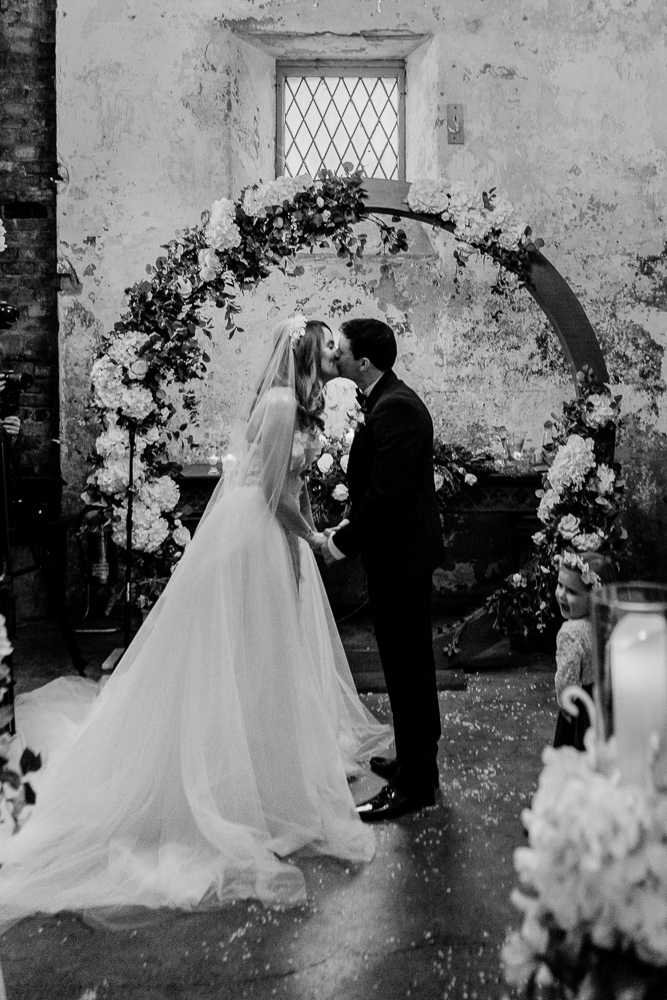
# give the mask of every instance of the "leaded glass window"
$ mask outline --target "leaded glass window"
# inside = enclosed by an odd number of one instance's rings
[[[276,174],[294,176],[305,173],[315,177],[323,166],[339,175],[345,171],[344,164],[351,164],[353,171],[361,167],[367,177],[400,180],[405,179],[405,130],[404,117],[405,71],[401,61],[356,63],[319,61],[315,62],[277,62],[277,119]]]

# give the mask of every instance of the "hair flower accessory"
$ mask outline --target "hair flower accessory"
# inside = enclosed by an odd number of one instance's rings
[[[297,315],[297,316],[289,318],[289,336],[293,347],[295,347],[306,332],[306,328],[307,320],[305,316],[301,315]]]
[[[582,581],[585,585],[590,586],[594,589],[600,589],[603,585],[602,580],[590,567],[588,563],[583,560],[581,556],[574,552],[569,551],[565,551],[562,555],[556,556],[556,562],[566,568],[574,570],[580,573]]]

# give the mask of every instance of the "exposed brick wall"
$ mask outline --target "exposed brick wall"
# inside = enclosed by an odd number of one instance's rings
[[[57,517],[60,491],[58,432],[58,358],[56,196],[57,163],[56,142],[55,52],[56,0],[0,0],[0,214],[7,233],[7,248],[0,256],[0,298],[19,310],[19,319],[0,335],[0,368],[29,373],[35,379],[31,387],[23,392],[20,399],[21,434],[12,450],[20,465],[21,479],[13,472],[14,493],[28,500],[28,524],[35,524],[31,500],[51,500],[50,510]],[[43,579],[35,572],[15,577],[16,611],[18,621],[45,615],[48,609]],[[11,553],[15,572],[32,564],[26,528],[12,518]],[[51,569],[57,580],[63,569],[63,548],[59,544]]]
[[[7,249],[0,256],[0,298],[19,309],[19,321],[0,335],[0,366],[32,374],[35,382],[21,397],[22,434],[16,446],[24,476],[59,480],[58,447],[52,440],[58,436],[58,361],[56,199],[55,181],[57,174],[55,78],[55,34],[56,0],[0,0],[0,213],[7,232]]]

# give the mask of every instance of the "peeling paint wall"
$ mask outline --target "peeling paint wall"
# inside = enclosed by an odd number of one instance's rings
[[[243,185],[274,176],[274,60],[277,55],[405,55],[408,73],[408,180],[440,174],[484,188],[495,185],[505,191],[534,232],[545,240],[545,253],[575,289],[601,341],[626,408],[649,414],[658,432],[667,430],[664,401],[667,300],[660,282],[642,262],[662,260],[667,196],[667,32],[664,0],[540,0],[450,0],[446,3],[402,0],[201,0],[195,5],[168,0],[61,0],[58,9],[58,135],[63,171],[57,206],[62,269],[70,276],[60,297],[63,472],[71,505],[76,504],[93,435],[82,406],[96,331],[110,327],[123,309],[123,290],[138,279],[176,229],[195,222],[216,197],[237,197]],[[244,300],[243,332],[230,342],[218,336],[210,377],[201,389],[206,431],[197,457],[210,442],[221,444],[247,375],[274,319],[296,309],[333,318],[362,313],[386,317],[400,336],[399,371],[427,400],[441,435],[452,441],[483,443],[497,425],[524,427],[539,446],[543,421],[574,390],[547,319],[523,290],[501,298],[490,293],[495,274],[490,265],[470,265],[457,284],[450,237],[412,226],[412,251],[402,260],[382,261],[371,252],[356,276],[326,253],[308,260],[305,275],[295,280],[276,275]],[[465,145],[447,144],[446,104],[464,105]]]

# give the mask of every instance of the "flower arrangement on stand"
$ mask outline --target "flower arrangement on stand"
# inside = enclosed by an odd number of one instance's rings
[[[353,225],[366,218],[362,174],[357,172],[338,177],[325,169],[318,177],[280,177],[271,182],[247,187],[236,201],[221,197],[202,217],[200,225],[175,233],[153,265],[147,265],[145,278],[127,290],[127,310],[111,331],[100,337],[91,374],[93,386],[92,408],[101,428],[92,458],[93,466],[83,498],[90,512],[85,523],[94,530],[110,526],[117,545],[126,545],[130,470],[130,431],[134,437],[132,546],[136,557],[132,599],[142,610],[152,606],[187,545],[187,531],[180,522],[178,487],[167,484],[181,468],[170,459],[170,449],[188,429],[188,422],[175,426],[176,408],[167,393],[173,386],[179,391],[189,422],[197,421],[197,401],[193,385],[205,376],[209,360],[203,339],[212,337],[212,323],[200,310],[208,302],[224,310],[228,337],[242,329],[236,323],[239,293],[255,286],[276,268],[295,276],[305,271],[295,260],[295,253],[318,246],[333,246],[349,267],[358,266],[367,237],[354,234]],[[508,202],[493,191],[477,194],[443,180],[414,182],[407,201],[412,210],[434,215],[434,224],[445,224],[455,235],[459,264],[473,252],[489,256],[501,268],[525,278],[529,250],[541,244],[530,240],[530,229],[517,221]],[[382,252],[396,253],[407,247],[405,232],[372,218],[380,228]]]
[[[560,620],[553,596],[557,577],[556,556],[564,547],[582,551],[602,551],[616,560],[627,534],[618,522],[623,486],[620,463],[612,460],[616,431],[621,425],[620,396],[612,396],[608,387],[599,383],[588,368],[577,374],[578,395],[574,400],[564,403],[562,416],[552,415],[555,450],[551,464],[544,475],[537,515],[544,527],[533,536],[535,556],[522,571],[509,576],[487,600],[487,607],[493,616],[495,626],[505,632],[518,631],[525,636],[531,631],[542,633]]]
[[[654,789],[620,785],[615,772],[612,742],[597,744],[591,728],[586,736],[586,753],[567,747],[544,750],[544,767],[532,805],[522,816],[530,845],[515,851],[515,867],[526,892],[514,890],[512,900],[524,916],[521,929],[510,934],[501,952],[506,980],[526,999],[540,996],[554,1000],[663,1000],[667,993],[667,794]]]

